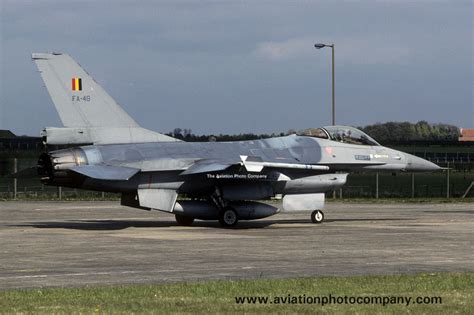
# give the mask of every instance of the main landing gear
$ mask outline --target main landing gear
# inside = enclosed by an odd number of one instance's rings
[[[324,213],[320,210],[314,210],[311,214],[311,221],[314,223],[318,224],[323,222],[324,220]]]
[[[221,225],[228,228],[233,227],[237,224],[239,219],[237,211],[230,206],[229,206],[227,201],[222,197],[221,191],[219,187],[215,187],[214,193],[210,195],[210,199],[219,210],[218,216],[218,220]]]
[[[219,222],[222,226],[227,227],[234,227],[238,222],[238,217],[237,213],[233,208],[229,207],[222,209],[219,214]]]

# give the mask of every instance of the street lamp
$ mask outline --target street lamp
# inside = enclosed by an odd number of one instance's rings
[[[335,122],[335,75],[334,56],[334,44],[330,45],[321,43],[317,43],[313,46],[317,49],[321,49],[325,47],[328,47],[332,48],[332,125],[333,125],[337,124]]]

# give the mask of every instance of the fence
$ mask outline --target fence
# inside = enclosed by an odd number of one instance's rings
[[[433,198],[468,197],[474,197],[474,189],[467,191],[474,181],[474,171],[470,164],[452,164],[448,162],[439,165],[445,167],[455,167],[444,172],[430,173],[399,173],[395,174],[385,173],[353,173],[348,176],[347,184],[340,190],[336,192],[336,196],[344,198]],[[117,194],[87,191],[78,189],[61,188],[42,185],[37,178],[15,179],[6,177],[0,177],[0,198],[7,199],[13,199],[18,197],[49,198],[118,198]],[[11,170],[8,174],[18,169],[23,169],[35,165],[37,161],[30,159],[12,159],[7,164],[11,166]]]
[[[343,198],[428,198],[473,197],[473,192],[464,195],[474,180],[474,172],[470,170],[463,170],[451,169],[443,172],[435,173],[398,173],[394,175],[387,173],[359,173],[349,175],[347,183],[342,189]]]

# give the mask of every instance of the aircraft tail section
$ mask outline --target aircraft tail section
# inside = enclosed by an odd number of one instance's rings
[[[122,143],[160,141],[176,141],[178,140],[140,127],[90,75],[68,54],[56,53],[33,53],[32,57],[38,68],[45,85],[65,127],[64,134],[78,128],[83,129],[94,135],[90,141],[95,143]],[[106,130],[114,130],[113,134]],[[122,137],[129,134],[133,136]],[[69,142],[65,139],[65,144]]]
[[[99,84],[74,60],[68,54],[50,53],[33,53],[32,58],[36,64],[40,72],[47,89],[65,127],[135,127],[139,125],[129,116]]]

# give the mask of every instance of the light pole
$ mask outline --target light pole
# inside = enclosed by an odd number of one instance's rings
[[[336,125],[335,118],[335,63],[334,65],[335,59],[334,48],[334,44],[329,45],[329,44],[316,43],[314,46],[316,49],[320,49],[326,47],[330,47],[332,50],[332,125]]]
[[[329,44],[317,43],[313,45],[315,46],[314,47],[319,50],[325,47],[330,47],[332,50],[332,123],[333,127],[336,124],[335,119],[335,75],[334,54],[334,44],[328,45]],[[336,192],[334,189],[333,194],[333,199],[336,199]],[[342,189],[341,187],[341,191],[342,193]]]

